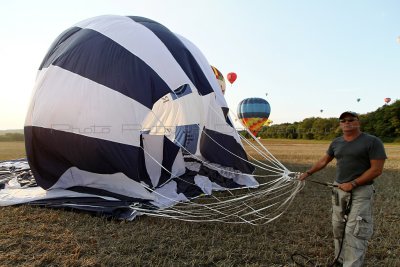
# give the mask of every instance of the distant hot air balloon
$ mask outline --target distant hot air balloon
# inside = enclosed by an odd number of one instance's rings
[[[323,109],[321,109],[320,111],[322,114],[323,110]]]
[[[398,36],[397,39],[397,43],[399,43],[400,45],[400,36]]]
[[[258,132],[268,119],[271,111],[270,104],[265,100],[261,98],[248,98],[243,100],[239,103],[238,108],[237,114],[243,125],[251,131],[254,136],[257,136]]]
[[[226,85],[224,77],[222,74],[216,67],[212,66],[211,67],[221,88],[223,94],[225,94]]]
[[[387,105],[391,100],[391,98],[384,98],[384,101]]]
[[[227,78],[230,83],[233,84],[237,78],[237,74],[235,72],[231,72],[227,74]]]
[[[360,102],[361,99],[359,98],[357,98],[357,102]]]

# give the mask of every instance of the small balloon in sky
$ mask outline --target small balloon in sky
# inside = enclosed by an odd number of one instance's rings
[[[233,84],[237,78],[237,74],[235,72],[231,72],[227,74],[227,78],[230,83]]]
[[[400,45],[400,36],[398,36],[397,39],[397,43],[399,43]]]
[[[360,102],[361,99],[359,98],[357,98],[357,102]]]

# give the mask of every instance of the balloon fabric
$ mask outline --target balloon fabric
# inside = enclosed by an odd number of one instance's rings
[[[28,162],[39,186],[45,189],[65,189],[111,197],[126,201],[152,201],[157,204],[163,198],[150,192],[169,184],[171,194],[181,193],[193,196],[201,193],[189,193],[194,188],[182,186],[183,180],[195,178],[200,169],[193,173],[187,168],[195,158],[201,158],[225,168],[235,169],[243,175],[245,183],[233,185],[239,187],[249,183],[254,184],[254,180],[250,175],[255,168],[246,162],[247,157],[237,133],[229,123],[229,119],[226,115],[227,105],[212,68],[198,48],[188,40],[155,21],[143,17],[106,15],[88,19],[78,23],[64,31],[54,42],[41,63],[32,100],[27,113],[24,130]],[[223,132],[219,129],[221,125],[232,130]],[[222,182],[221,187],[230,187],[234,184]],[[219,182],[228,179],[219,175]]]

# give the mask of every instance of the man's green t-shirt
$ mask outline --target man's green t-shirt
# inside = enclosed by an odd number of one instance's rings
[[[351,141],[345,141],[343,137],[339,137],[333,140],[328,149],[327,154],[337,159],[336,182],[341,183],[349,182],[355,179],[371,167],[370,160],[386,159],[387,158],[382,141],[376,137],[362,132],[357,138]]]

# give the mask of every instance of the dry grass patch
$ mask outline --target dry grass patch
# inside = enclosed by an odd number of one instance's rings
[[[20,141],[16,141],[14,142],[0,142],[0,161],[14,159],[21,158],[25,158],[26,156],[25,150],[25,146],[24,142]]]
[[[0,266],[295,266],[290,257],[296,252],[310,258],[312,262],[305,266],[328,266],[333,259],[333,248],[330,221],[330,192],[329,188],[308,182],[287,212],[280,218],[266,225],[261,226],[239,225],[216,223],[192,223],[142,216],[131,222],[109,220],[82,213],[26,206],[4,207],[0,208]],[[387,151],[390,157],[384,173],[376,182],[375,223],[375,233],[368,250],[365,266],[400,266],[400,192],[398,146],[388,147]],[[303,171],[326,151],[328,143],[299,142],[280,142],[275,140],[267,145],[271,152],[292,171]],[[333,165],[314,175],[313,179],[330,182],[334,176],[335,169]],[[18,151],[11,158],[19,158],[23,151]]]

